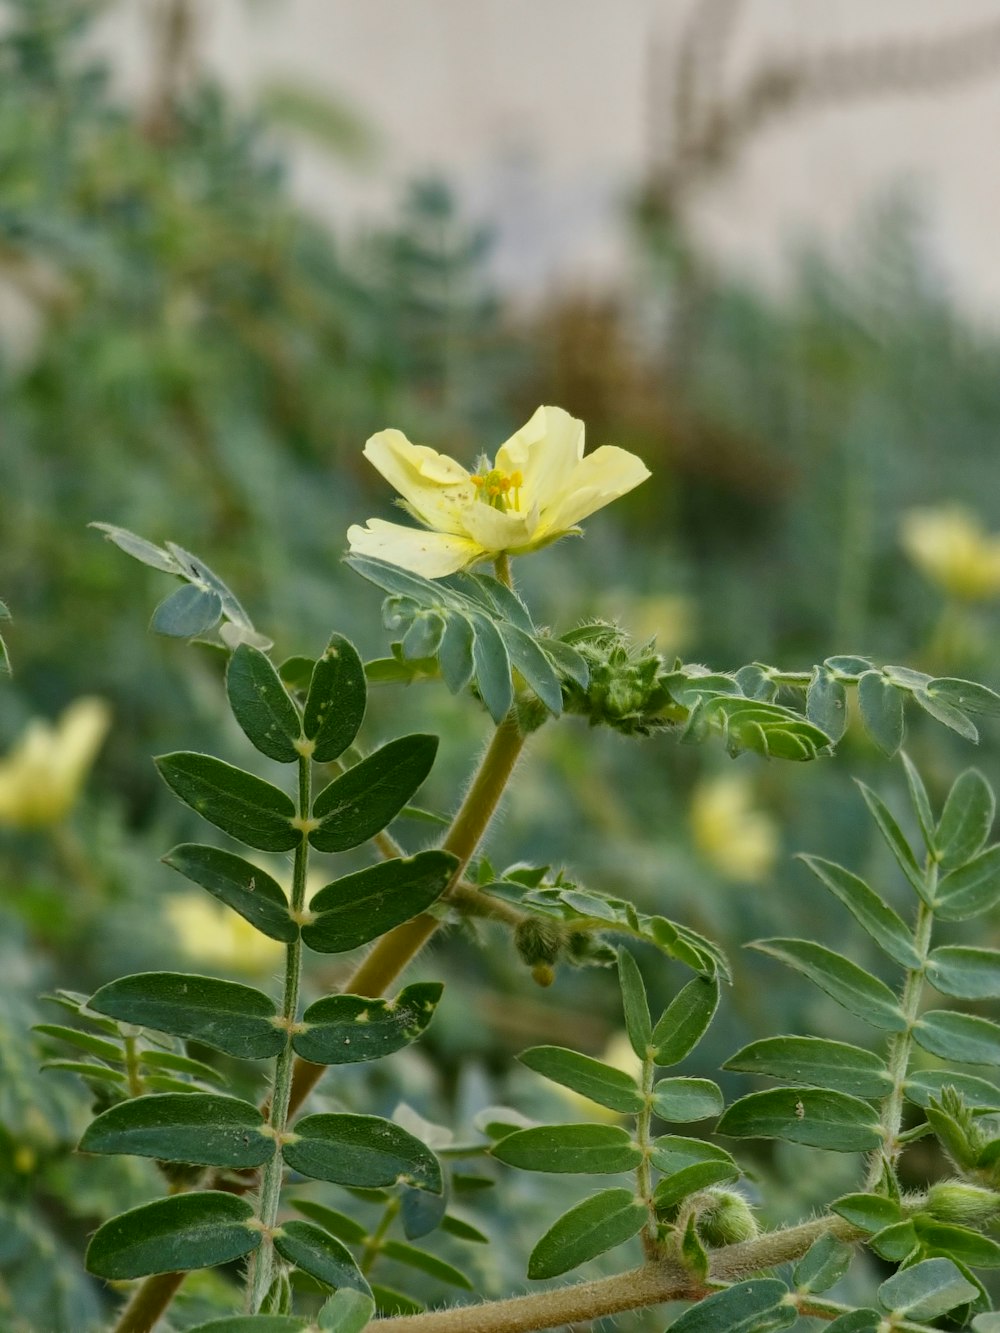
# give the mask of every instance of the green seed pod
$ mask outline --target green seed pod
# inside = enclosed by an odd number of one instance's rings
[[[754,1239],[759,1234],[759,1226],[746,1199],[734,1190],[706,1190],[699,1198],[703,1202],[697,1212],[697,1227],[699,1234],[706,1244],[712,1247],[722,1246]]]
[[[946,1180],[933,1185],[929,1189],[925,1212],[937,1220],[973,1226],[985,1223],[1000,1211],[1000,1194],[986,1188],[957,1180]]]
[[[515,945],[522,959],[527,966],[534,967],[539,964],[550,965],[556,962],[562,950],[564,942],[564,932],[560,923],[549,918],[530,916],[521,921],[516,928],[514,936]]]

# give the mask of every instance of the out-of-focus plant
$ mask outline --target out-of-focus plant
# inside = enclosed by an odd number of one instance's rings
[[[685,1064],[709,1029],[733,975],[720,946],[682,922],[640,911],[628,896],[628,865],[621,866],[615,896],[583,886],[568,869],[517,861],[500,871],[478,849],[531,738],[566,714],[632,738],[674,732],[687,742],[805,763],[832,754],[844,733],[852,695],[871,741],[887,756],[900,751],[907,700],[970,740],[978,718],[1000,716],[1000,696],[984,685],[840,655],[799,673],[755,662],[729,673],[665,658],[603,621],[561,631],[539,627],[513,584],[509,560],[524,544],[517,524],[491,528],[494,576],[467,569],[428,580],[421,551],[398,545],[398,565],[355,549],[347,563],[387,595],[382,618],[394,637],[389,656],[365,663],[349,640],[335,632],[321,656],[272,661],[233,593],[199,558],[102,523],[106,535],[132,557],[182,582],[153,616],[158,630],[179,639],[222,635],[229,706],[244,736],[265,759],[294,770],[293,792],[204,752],[172,752],[155,762],[179,800],[238,845],[293,857],[291,892],[246,857],[212,844],[180,843],[164,859],[285,954],[281,998],[232,980],[160,970],[113,978],[88,997],[57,995],[75,1023],[43,1029],[83,1053],[73,1067],[104,1095],[79,1145],[85,1153],[154,1158],[170,1184],[165,1196],[103,1221],[87,1248],[89,1271],[111,1282],[143,1278],[114,1326],[118,1333],[152,1328],[190,1271],[247,1260],[243,1312],[197,1325],[206,1331],[358,1330],[378,1311],[387,1330],[539,1329],[672,1301],[688,1304],[671,1326],[680,1333],[750,1333],[817,1316],[861,1333],[967,1324],[990,1307],[976,1272],[1000,1253],[983,1231],[1000,1211],[993,1121],[1000,1088],[951,1067],[1000,1059],[1000,1026],[962,1004],[1000,994],[998,951],[938,941],[937,923],[977,919],[1000,902],[1000,848],[987,846],[995,809],[991,787],[975,769],[958,778],[937,818],[916,767],[902,759],[923,850],[918,854],[879,795],[862,785],[868,811],[916,899],[911,925],[856,872],[818,855],[807,866],[901,974],[896,989],[845,955],[810,939],[766,938],[755,947],[798,971],[880,1036],[875,1050],[809,1033],[767,1037],[743,1046],[725,1067],[780,1081],[726,1104],[720,1085],[699,1073],[659,1074]],[[393,1116],[301,1110],[327,1069],[383,1060],[423,1039],[442,997],[440,981],[410,982],[390,1000],[380,998],[444,925],[494,921],[533,980],[546,989],[562,967],[616,964],[627,1037],[638,1072],[553,1044],[531,1046],[519,1058],[529,1070],[617,1114],[617,1121],[536,1124],[500,1106],[482,1111],[473,1137],[461,1141],[403,1108]],[[638,1239],[641,1266],[591,1282],[415,1316],[418,1303],[371,1280],[374,1267],[392,1259],[474,1292],[476,1281],[441,1255],[410,1243],[443,1231],[475,1243],[483,1236],[448,1209],[467,1158],[550,1175],[628,1176],[573,1204],[540,1235],[526,1261],[529,1280],[550,1280]],[[409,811],[437,756],[437,736],[404,733],[365,752],[358,746],[371,688],[438,680],[493,718],[493,734],[451,819],[433,847],[407,855],[391,826]],[[742,1164],[713,1139],[676,1131],[711,1118],[728,1140],[772,1139],[864,1158],[854,1191],[827,1200],[819,1216],[764,1231],[739,1183]],[[423,469],[419,479],[389,477],[413,504],[434,484],[435,505],[416,505],[424,522],[453,533],[451,496],[501,518],[517,514],[519,482],[488,488],[430,450],[408,446],[400,461]],[[546,494],[574,494],[583,425],[550,408],[520,457],[524,480],[546,474]],[[302,1007],[304,967],[311,955],[342,955],[370,945],[340,987]],[[378,1221],[284,1192],[286,1173],[343,1187],[382,1209]],[[864,1247],[898,1270],[860,1298],[828,1295]],[[900,1171],[912,1145],[933,1139],[950,1162],[951,1178],[904,1188]],[[270,1069],[263,1103],[248,1101],[202,1048]],[[363,848],[374,858],[307,896],[311,858]],[[637,953],[657,975],[671,961],[692,974],[661,1009],[651,1008]],[[746,806],[727,797],[725,847],[746,838]],[[740,871],[761,874],[759,828],[751,828],[756,858],[741,856]],[[945,1008],[925,1009],[927,983],[947,998]],[[296,1296],[302,1274],[326,1299]],[[591,509],[613,496],[595,485]]]
[[[73,808],[89,770],[111,726],[111,712],[105,700],[88,697],[77,700],[66,709],[55,726],[41,719],[33,719],[12,750],[0,760],[0,824],[19,829],[42,828],[59,824]]]

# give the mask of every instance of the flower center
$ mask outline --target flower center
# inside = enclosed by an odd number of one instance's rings
[[[478,500],[503,512],[511,510],[520,511],[520,489],[523,484],[523,475],[518,469],[508,474],[496,468],[485,468],[485,460],[479,473],[471,476],[471,480],[476,489]]]

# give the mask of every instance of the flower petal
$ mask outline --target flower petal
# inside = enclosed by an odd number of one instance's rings
[[[352,552],[384,560],[430,579],[443,577],[466,567],[484,556],[484,552],[477,543],[465,537],[408,527],[372,518],[365,528],[355,524],[349,528],[347,536]]]
[[[481,502],[476,502],[463,509],[462,520],[466,532],[484,552],[492,554],[526,545],[531,540],[535,524],[531,520],[533,516],[537,522],[537,515],[528,515],[512,510],[502,511]]]
[[[454,460],[427,447],[412,444],[400,430],[388,429],[373,435],[366,443],[364,455],[380,473],[402,496],[415,516],[429,527],[457,535],[463,531],[458,514],[461,508],[475,497],[475,491],[467,471]]]
[[[565,478],[562,493],[553,507],[542,513],[541,529],[547,533],[569,529],[592,513],[631,490],[651,475],[643,462],[636,456],[615,446],[603,446],[581,460]]]
[[[496,455],[496,467],[507,475],[519,470],[523,475],[522,500],[524,506],[537,505],[544,515],[546,508],[558,501],[566,486],[566,482],[583,456],[584,440],[584,424],[561,408],[542,405],[523,427],[501,446]]]

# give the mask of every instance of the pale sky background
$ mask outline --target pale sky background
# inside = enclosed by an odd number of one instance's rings
[[[408,179],[438,170],[454,185],[468,214],[496,226],[495,273],[518,296],[531,300],[555,286],[612,284],[627,262],[621,206],[662,140],[663,73],[693,0],[194,0],[200,59],[246,99],[272,78],[288,79],[348,101],[370,121],[382,140],[378,162],[363,173],[299,141],[292,144],[293,186],[302,203],[348,232],[390,218]],[[1000,170],[1000,65],[988,76],[929,94],[879,97],[781,119],[754,139],[732,170],[697,191],[690,214],[707,248],[727,263],[769,285],[781,283],[796,242],[818,236],[836,253],[846,253],[863,208],[903,184],[923,203],[934,265],[972,314],[1000,326]],[[929,39],[1000,16],[1000,0],[744,0],[738,32],[724,64],[723,83],[730,88],[765,55],[791,55],[892,37]],[[112,53],[122,89],[139,96],[148,78],[150,13],[159,0],[127,0],[107,18],[99,42]]]

